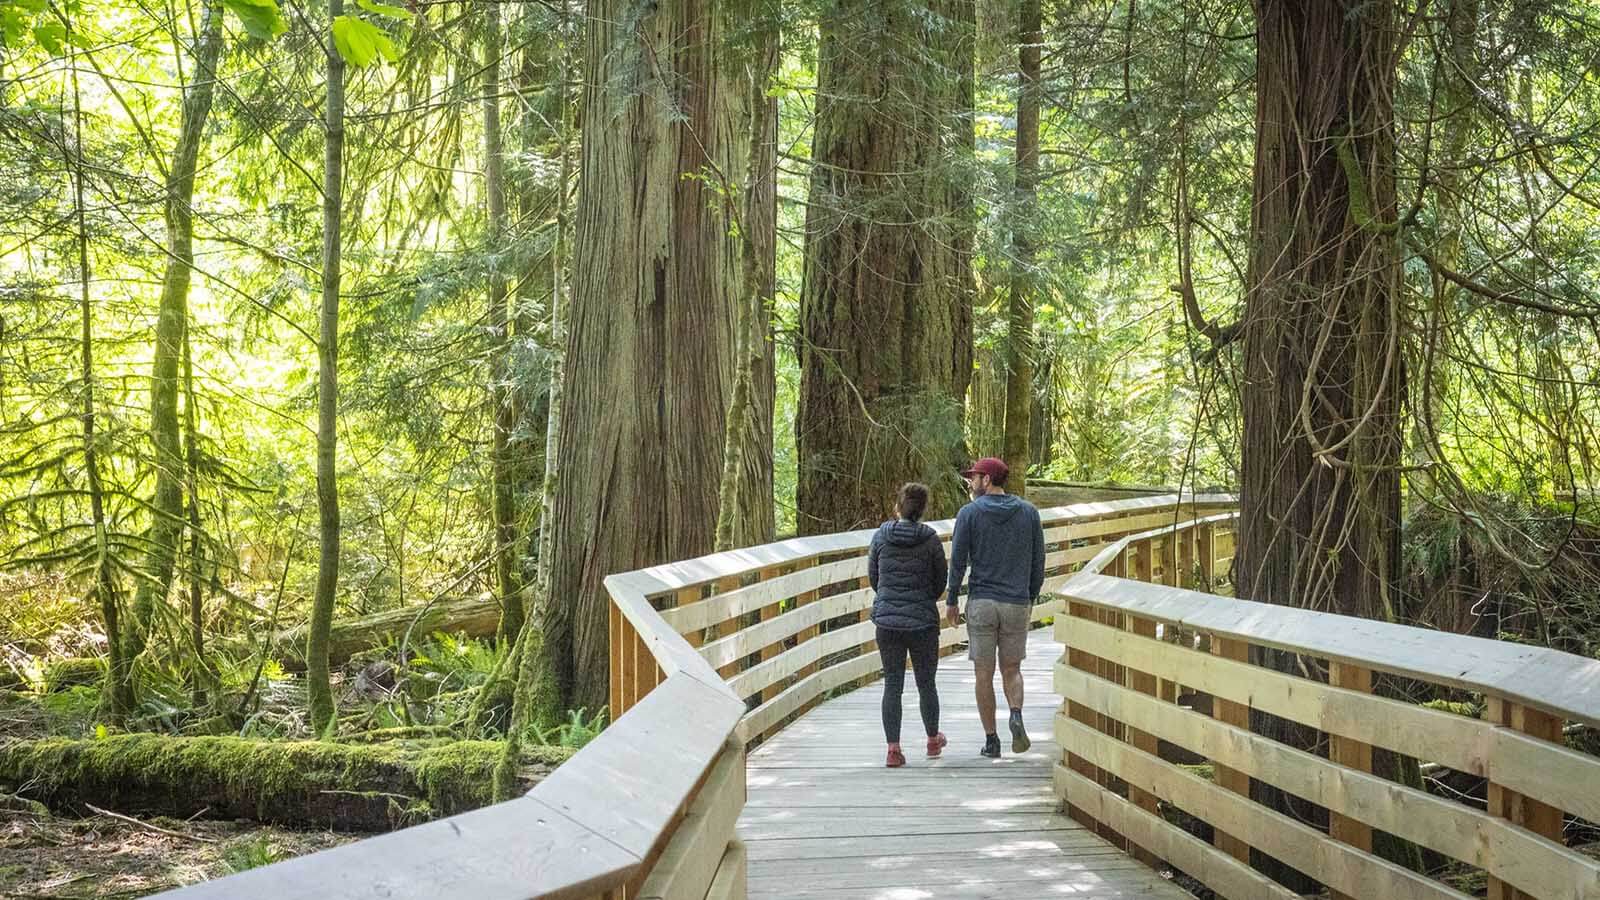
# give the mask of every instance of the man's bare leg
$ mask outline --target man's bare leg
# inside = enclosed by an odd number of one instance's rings
[[[976,681],[975,696],[981,724],[986,735],[996,733],[996,698],[994,688],[995,663],[993,659],[980,659],[974,661]],[[1009,686],[1007,690],[1009,696]]]
[[[1001,670],[1004,694],[1008,702],[1009,707],[1019,709],[1023,707],[1024,699],[1024,682],[1020,662],[1008,664],[1001,664]],[[991,720],[992,725],[992,709]]]
[[[1019,661],[1014,663],[1002,663],[1001,668],[1005,694],[1012,711],[1007,722],[1012,736],[1012,752],[1017,753],[1026,752],[1031,746],[1031,739],[1027,736],[1021,713],[1023,702],[1023,679]]]

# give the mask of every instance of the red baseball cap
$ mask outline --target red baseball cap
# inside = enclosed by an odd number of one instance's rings
[[[1007,477],[1009,470],[1007,466],[1000,458],[987,457],[978,459],[960,473],[964,477],[969,477],[974,474],[981,474],[989,476],[993,480],[1001,480]]]

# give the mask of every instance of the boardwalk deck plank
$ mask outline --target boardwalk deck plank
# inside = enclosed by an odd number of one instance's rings
[[[1058,812],[1051,786],[1052,767],[1062,756],[1051,736],[1053,718],[1062,700],[1052,691],[1052,668],[1061,651],[1046,628],[1032,632],[1025,668],[1025,715],[1034,743],[1029,753],[1013,756],[1003,732],[1004,756],[995,762],[977,755],[982,739],[973,694],[974,678],[964,656],[947,657],[940,662],[941,727],[951,740],[941,760],[925,759],[915,687],[908,682],[903,701],[907,767],[893,771],[883,767],[884,743],[878,716],[883,688],[877,682],[821,704],[748,755],[748,800],[738,829],[748,854],[750,898],[825,897],[841,900],[967,900],[1058,896],[1181,900],[1191,895]]]

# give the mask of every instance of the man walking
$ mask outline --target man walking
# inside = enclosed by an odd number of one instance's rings
[[[1010,712],[1009,721],[1013,753],[1023,753],[1032,745],[1022,721],[1024,690],[1021,663],[1025,657],[1032,604],[1042,587],[1044,574],[1044,544],[1042,524],[1037,509],[1025,500],[1004,491],[1009,468],[998,458],[980,458],[963,472],[973,501],[961,508],[955,522],[951,548],[946,614],[951,626],[958,624],[958,591],[970,565],[971,573],[966,610],[969,650],[976,677],[976,701],[986,737],[982,755],[997,759],[1001,752],[996,726],[996,702],[993,679],[997,659]]]

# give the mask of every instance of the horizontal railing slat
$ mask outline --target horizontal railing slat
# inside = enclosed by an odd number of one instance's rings
[[[1482,811],[1356,770],[1126,688],[1061,663],[1055,671],[1057,692],[1102,714],[1319,805],[1490,872],[1537,897],[1600,896],[1600,863]],[[1139,657],[1112,659],[1136,666]]]
[[[1159,678],[1184,684],[1214,697],[1240,703],[1332,734],[1338,734],[1467,773],[1492,779],[1523,794],[1555,804],[1592,821],[1600,821],[1600,790],[1574,791],[1571,785],[1600,784],[1600,759],[1481,720],[1397,700],[1341,688],[1141,636],[1087,620],[1063,618],[1056,622],[1056,635],[1064,644],[1101,658],[1117,659]]]
[[[1056,766],[1054,776],[1056,789],[1069,803],[1086,811],[1093,819],[1104,823],[1133,842],[1172,864],[1229,900],[1300,900],[1300,896],[1201,840],[1177,828],[1158,816],[1147,812],[1064,766]]]
[[[1056,740],[1099,767],[1145,790],[1297,869],[1314,874],[1328,886],[1355,897],[1401,900],[1469,900],[1467,895],[1390,862],[1339,843],[1322,832],[1229,791],[1208,780],[1175,767],[1081,723],[1058,714],[1056,721]]]
[[[1593,725],[1600,725],[1600,662],[1545,648],[1444,633],[1367,619],[1236,599],[1223,600],[1204,593],[1090,574],[1079,574],[1061,588],[1069,599],[1256,644],[1354,664],[1443,685],[1499,695],[1555,715]]]

